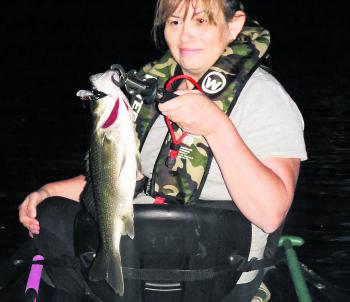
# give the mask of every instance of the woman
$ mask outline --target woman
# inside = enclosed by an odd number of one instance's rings
[[[233,0],[196,1],[176,0],[158,0],[154,29],[159,43],[159,33],[163,33],[170,53],[156,63],[145,66],[140,72],[140,76],[157,77],[161,86],[170,77],[177,74],[189,76],[200,83],[205,93],[194,90],[192,82],[185,80],[180,81],[175,92],[179,96],[157,106],[160,112],[178,126],[177,132],[189,132],[183,143],[188,150],[180,151],[175,159],[176,163],[167,167],[159,158],[168,157],[171,143],[170,138],[162,145],[158,137],[164,137],[168,131],[163,118],[158,116],[154,107],[134,105],[138,133],[142,146],[141,158],[144,175],[152,179],[151,195],[188,201],[197,199],[208,200],[232,200],[241,213],[251,222],[253,233],[249,257],[262,258],[268,236],[280,227],[291,205],[299,172],[300,161],[307,159],[303,137],[303,120],[295,104],[277,81],[267,72],[259,67],[259,58],[264,56],[269,42],[269,34],[257,24],[249,25],[246,21],[246,16],[239,1]],[[19,207],[20,222],[29,230],[31,236],[39,234],[41,221],[37,220],[37,206],[49,196],[59,196],[79,202],[87,182],[85,176],[78,176],[71,179],[47,184],[35,192],[29,194]],[[261,281],[261,275],[254,271],[242,275],[227,301],[250,301]],[[187,168],[193,159],[188,153],[195,154],[193,147],[198,151],[199,145],[205,153],[202,172],[182,171],[178,165],[185,162]],[[189,195],[184,194],[176,179],[162,177],[170,170],[178,172],[183,179],[190,175],[194,183]],[[147,202],[151,197],[141,193],[134,202]],[[162,188],[170,184],[174,186],[173,192],[165,194]],[[80,206],[74,205],[70,213],[77,213]],[[151,130],[141,129],[145,122]],[[151,115],[153,123],[143,117]],[[165,61],[169,72],[163,71]]]

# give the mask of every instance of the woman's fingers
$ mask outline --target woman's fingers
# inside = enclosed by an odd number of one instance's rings
[[[28,224],[24,225],[29,231],[29,233],[34,234],[39,234],[40,230],[40,226],[38,221],[34,220],[35,221],[29,221]]]
[[[38,234],[40,230],[39,220],[35,219],[37,213],[36,208],[40,198],[40,194],[38,192],[34,192],[30,194],[29,194],[22,203],[19,207],[19,220],[23,225],[24,227],[28,229],[31,234],[29,235]]]
[[[159,103],[158,107],[161,112],[165,115],[170,111],[173,111],[180,108],[184,105],[183,102],[186,101],[182,98],[180,98],[176,97],[164,103]],[[187,94],[200,93],[200,92],[192,90],[178,90],[174,92],[174,93],[179,96],[185,95]]]
[[[28,206],[28,210],[27,212],[30,217],[35,218],[37,213],[36,210],[36,208],[38,204],[40,197],[41,197],[39,193],[38,192],[34,192],[30,194],[29,199]]]
[[[170,117],[171,121],[177,124],[184,131],[196,135],[206,135],[215,129],[215,122],[217,115],[217,113],[221,111],[212,101],[198,91],[188,90],[179,90],[175,92],[180,96],[169,101],[159,105],[159,109],[163,115]]]
[[[40,228],[39,221],[26,215],[20,217],[20,221],[23,225],[25,227],[31,231],[38,231]]]
[[[39,235],[40,230],[40,226],[38,222],[37,221],[33,223],[28,227],[30,228],[28,228],[30,233],[33,234],[37,235],[38,233]]]

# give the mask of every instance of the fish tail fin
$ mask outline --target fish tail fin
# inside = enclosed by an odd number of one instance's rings
[[[124,283],[122,270],[121,259],[119,251],[115,251],[110,255],[106,255],[106,253],[101,252],[97,254],[97,256],[93,263],[91,268],[89,272],[89,279],[92,281],[100,281],[105,280],[107,284],[111,287],[116,294],[123,296],[124,292]]]

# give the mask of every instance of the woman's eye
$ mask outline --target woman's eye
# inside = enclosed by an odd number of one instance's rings
[[[208,19],[203,17],[197,19],[197,23],[202,24],[204,24],[208,22]]]
[[[177,20],[170,20],[168,21],[170,25],[175,25],[173,26],[179,25],[180,22]]]

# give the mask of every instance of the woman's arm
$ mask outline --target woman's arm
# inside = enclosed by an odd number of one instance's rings
[[[268,158],[260,161],[250,150],[241,138],[231,120],[212,102],[205,96],[193,91],[177,91],[181,96],[158,106],[163,114],[167,115],[185,131],[194,134],[204,136],[211,148],[222,173],[227,188],[233,200],[244,215],[253,223],[268,233],[272,232],[277,229],[285,217],[293,199],[295,186],[299,172],[300,160],[291,158]]]
[[[292,158],[268,158],[260,160],[254,155],[246,145],[238,133],[235,127],[227,116],[222,113],[215,123],[217,126],[212,132],[205,137],[213,152],[222,174],[227,188],[231,196],[240,210],[248,219],[268,233],[272,232],[279,227],[288,212],[294,196],[294,192],[299,172],[300,160]]]
[[[81,194],[86,184],[86,179],[84,175],[81,175],[65,180],[49,183],[45,185],[36,191],[33,192],[26,196],[26,197],[19,207],[19,219],[22,224],[29,230],[31,236],[39,233],[40,229],[39,221],[36,219],[37,211],[36,209],[38,205],[48,197],[56,196],[60,196],[68,198],[73,200],[79,202]]]
[[[43,190],[47,192],[48,196],[48,197],[53,196],[58,196],[65,197],[72,200],[79,202],[80,200],[81,194],[86,184],[86,179],[84,175],[81,175],[68,179],[55,182],[49,183],[40,188],[39,190]]]

